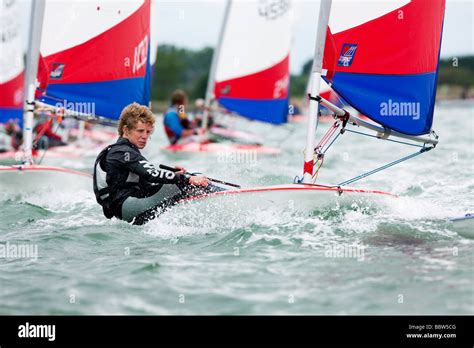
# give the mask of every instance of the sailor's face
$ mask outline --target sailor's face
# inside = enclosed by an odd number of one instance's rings
[[[128,129],[128,127],[124,127],[124,137],[128,139],[129,141],[140,149],[142,149],[145,147],[150,136],[153,131],[153,126],[148,123],[144,123],[139,120],[135,128],[131,130]]]

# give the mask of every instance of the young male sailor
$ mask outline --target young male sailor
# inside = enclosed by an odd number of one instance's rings
[[[134,103],[124,107],[120,117],[118,127],[119,138],[116,143],[109,146],[102,151],[97,158],[94,167],[94,191],[97,201],[103,208],[104,215],[108,218],[114,217],[136,224],[143,224],[156,216],[157,209],[165,208],[186,197],[222,190],[209,184],[209,180],[203,176],[191,176],[185,173],[184,167],[176,166],[177,172],[158,169],[139,153],[146,145],[154,126],[155,119],[152,113],[147,107]]]

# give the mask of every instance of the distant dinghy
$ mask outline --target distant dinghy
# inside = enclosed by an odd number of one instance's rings
[[[33,164],[33,117],[36,107],[50,107],[59,111],[62,117],[71,117],[99,123],[116,122],[123,107],[135,101],[148,106],[150,98],[150,79],[151,73],[149,57],[150,51],[150,0],[116,1],[79,1],[59,2],[51,0],[37,0],[32,2],[33,10],[32,22],[30,26],[30,42],[27,54],[25,108],[23,116],[23,132],[22,165],[8,166],[0,166],[0,187],[14,185],[18,188],[25,189],[30,186],[26,182],[34,182],[33,187],[39,188],[50,178],[61,177],[62,181],[70,183],[65,187],[72,189],[76,183],[82,188],[85,179],[89,190],[92,186],[92,175],[64,168],[38,165]],[[44,87],[42,91],[36,91],[36,74]],[[39,73],[40,50],[45,68]],[[58,29],[57,18],[68,18]],[[59,188],[61,182],[56,181]],[[54,151],[60,156],[60,151]]]
[[[289,59],[291,40],[291,1],[258,1],[254,0],[234,1],[228,0],[217,46],[214,52],[207,87],[202,127],[207,130],[209,111],[212,101],[216,101],[229,112],[250,120],[279,125],[287,122],[290,73],[289,66]],[[240,152],[241,144],[253,145],[252,151],[256,151],[260,154],[279,154],[281,150],[260,145],[262,141],[256,135],[240,131],[224,130],[215,127],[208,130],[210,137],[225,139],[239,144],[228,143],[209,147],[202,147],[202,153],[219,147],[226,152]],[[163,149],[173,151],[194,152],[195,146],[181,146],[178,151],[175,146],[168,146]]]

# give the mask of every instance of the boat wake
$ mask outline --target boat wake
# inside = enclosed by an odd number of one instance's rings
[[[288,207],[283,208],[276,206],[264,207],[252,210],[252,214],[236,214],[237,207],[228,206],[220,204],[215,205],[209,204],[185,205],[171,209],[143,227],[146,234],[165,239],[178,239],[184,237],[214,235],[218,238],[234,240],[234,235],[251,243],[261,238],[270,240],[279,239],[282,244],[295,243],[302,246],[325,244],[334,240],[341,242],[340,238],[348,238],[349,242],[362,240],[368,235],[400,235],[400,243],[404,242],[402,237],[410,235],[426,241],[438,239],[453,238],[457,234],[446,223],[447,219],[452,213],[443,206],[415,197],[400,197],[395,199],[390,198],[374,201],[354,201],[320,206],[308,212],[295,211]]]

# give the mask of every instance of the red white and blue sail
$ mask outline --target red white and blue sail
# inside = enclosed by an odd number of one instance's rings
[[[289,58],[291,35],[290,1],[257,1],[250,1],[234,1],[231,5],[222,40],[222,44],[217,61],[214,94],[221,105],[230,110],[251,119],[277,124],[287,122],[288,107],[289,71]]]
[[[372,1],[337,0],[332,3],[328,33],[326,42],[323,68],[328,70],[326,77],[335,91],[357,110],[383,126],[402,133],[412,135],[422,135],[430,132],[432,124],[437,82],[437,75],[445,6],[445,0],[410,0]]]
[[[24,84],[24,71],[23,52],[21,36],[21,17],[19,1],[12,0],[10,1],[1,1],[0,22],[0,119],[0,123],[4,123],[10,120],[15,120],[21,123],[23,110]]]
[[[55,1],[47,0],[41,45],[41,52],[49,73],[45,95],[40,99],[46,103],[63,107],[71,111],[90,113],[111,119],[118,119],[123,107],[133,102],[148,105],[150,98],[150,66],[149,61],[150,49],[150,0],[128,0]]]

